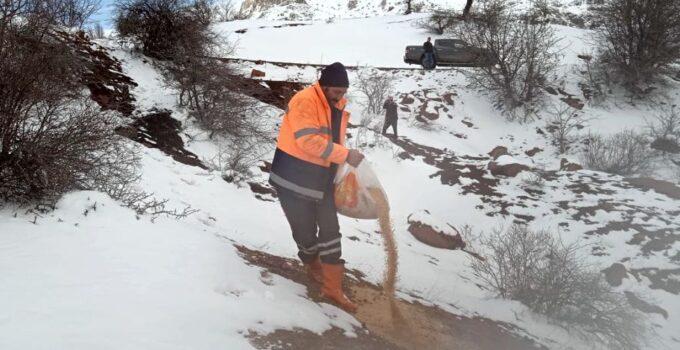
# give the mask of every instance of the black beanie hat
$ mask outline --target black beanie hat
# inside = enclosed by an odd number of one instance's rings
[[[339,62],[336,62],[332,64],[327,66],[322,70],[321,75],[319,82],[321,86],[332,87],[342,87],[349,88],[349,82],[347,72],[343,64]]]

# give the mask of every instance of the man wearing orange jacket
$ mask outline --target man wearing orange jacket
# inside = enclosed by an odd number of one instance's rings
[[[336,62],[324,68],[318,82],[294,95],[290,101],[280,129],[269,181],[277,190],[282,208],[291,228],[293,237],[298,247],[298,255],[304,264],[311,279],[322,284],[321,293],[347,311],[354,312],[357,307],[342,291],[342,281],[344,273],[344,262],[341,258],[341,237],[335,204],[333,179],[338,165],[346,163],[356,167],[364,157],[359,151],[345,148],[344,144],[349,113],[343,110],[347,102],[344,96],[350,86],[346,70],[342,63]]]

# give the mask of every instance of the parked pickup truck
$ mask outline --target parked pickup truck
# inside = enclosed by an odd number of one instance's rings
[[[431,67],[426,67],[426,62],[424,62],[424,49],[422,45],[413,45],[405,47],[404,62],[411,64],[421,64],[425,68],[433,68],[437,65],[460,66],[484,66],[491,65],[493,61],[490,57],[487,50],[474,47],[459,39],[438,39],[434,41],[435,64]]]

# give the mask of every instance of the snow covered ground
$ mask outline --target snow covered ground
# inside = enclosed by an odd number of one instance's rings
[[[271,20],[326,20],[375,17],[386,15],[402,15],[406,8],[405,1],[401,0],[318,0],[292,1],[250,0],[217,0],[224,2],[231,1],[235,8],[251,18],[259,18]],[[412,10],[426,12],[438,9],[462,12],[466,4],[466,0],[423,0],[413,1]],[[580,13],[587,8],[586,2],[581,0],[552,0],[551,3],[573,13]],[[517,7],[521,9],[528,8],[533,0],[513,0]]]
[[[267,333],[279,329],[303,328],[319,334],[335,326],[351,336],[360,330],[360,322],[332,305],[308,300],[304,286],[245,263],[238,255],[233,243],[285,257],[294,257],[297,251],[278,203],[258,200],[249,188],[224,182],[220,173],[178,163],[160,151],[138,146],[143,155],[142,188],[168,200],[171,208],[190,206],[199,212],[183,220],[140,218],[100,192],[73,192],[60,200],[55,211],[39,214],[7,205],[0,209],[0,349],[251,349],[246,337],[250,332]],[[597,347],[576,338],[516,302],[499,299],[479,288],[470,270],[468,253],[427,247],[409,234],[407,217],[414,213],[423,220],[462,227],[469,224],[475,233],[506,225],[522,216],[533,216],[529,226],[559,232],[566,241],[586,240],[598,255],[582,252],[599,269],[621,262],[631,274],[617,290],[630,291],[663,308],[669,315],[649,314],[658,336],[650,342],[649,349],[667,349],[679,346],[680,302],[678,294],[663,288],[652,288],[654,273],[646,274],[643,269],[678,270],[679,241],[645,252],[645,243],[659,243],[652,232],[631,245],[636,233],[631,227],[596,236],[586,232],[604,228],[607,223],[625,221],[651,229],[669,229],[673,238],[680,228],[680,200],[629,186],[621,177],[587,171],[572,173],[559,172],[547,181],[539,194],[530,190],[521,178],[474,177],[463,168],[456,181],[446,180],[439,163],[449,159],[482,170],[490,158],[485,154],[497,145],[505,146],[516,160],[547,171],[558,171],[560,159],[547,139],[535,132],[546,125],[544,119],[525,124],[506,121],[483,94],[467,88],[460,70],[444,69],[431,72],[394,69],[396,101],[409,111],[400,110],[400,143],[391,141],[367,129],[352,129],[351,145],[362,146],[389,196],[400,255],[398,296],[408,300],[418,297],[453,313],[508,322],[542,344],[555,349],[589,349]],[[238,41],[237,58],[324,64],[339,61],[352,65],[407,67],[401,61],[404,45],[422,43],[427,34],[413,26],[422,15],[414,15],[316,22],[301,26],[278,26],[291,23],[256,19],[218,24],[215,29]],[[176,92],[165,88],[155,67],[109,42],[115,56],[123,61],[124,72],[140,85],[133,90],[139,109],[167,108],[183,123],[186,148],[209,161],[220,148],[188,120],[184,111],[175,107]],[[341,218],[343,253],[349,267],[364,272],[368,281],[378,283],[383,279],[384,257],[376,222]],[[602,107],[585,106],[584,113],[595,118],[583,131],[613,132],[620,129],[643,126],[653,107],[614,104]],[[268,79],[314,81],[317,71],[312,68],[284,67],[244,61],[238,68],[247,75],[253,67],[265,71]],[[557,27],[568,43],[563,70],[567,74],[576,64],[589,32],[565,27]],[[361,97],[350,87],[350,110],[354,122],[371,116],[362,116]],[[492,196],[467,190],[485,181],[494,181],[493,190],[502,196],[496,203]],[[427,146],[443,151],[431,164],[410,147]],[[438,114],[427,129],[415,121],[425,103],[424,110]],[[282,111],[270,106],[263,117],[275,124]],[[579,95],[572,73],[563,88],[575,95]],[[268,175],[256,169],[256,182],[264,183]],[[673,272],[665,281],[672,287],[680,275]],[[586,191],[571,190],[568,186],[586,183]],[[531,157],[524,152],[536,147],[543,150]],[[608,207],[597,207],[602,200],[613,204]],[[676,90],[669,92],[670,98],[678,100]],[[405,96],[415,100],[410,103],[402,102]],[[452,103],[441,97],[449,93]],[[407,152],[412,159],[399,157]]]

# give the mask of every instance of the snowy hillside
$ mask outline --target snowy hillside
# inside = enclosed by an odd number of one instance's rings
[[[473,251],[480,234],[518,222],[557,233],[567,242],[584,242],[583,259],[595,268],[608,271],[607,280],[648,315],[654,331],[648,349],[671,349],[680,346],[680,188],[669,182],[623,177],[589,170],[567,171],[545,132],[547,114],[525,124],[507,121],[483,93],[467,88],[462,69],[443,68],[428,72],[402,62],[405,45],[422,43],[429,34],[414,25],[427,14],[403,16],[388,8],[402,1],[380,1],[358,0],[355,10],[342,8],[343,1],[308,0],[303,10],[291,5],[273,8],[254,7],[254,19],[217,24],[214,29],[238,44],[232,60],[239,73],[249,78],[254,68],[265,74],[260,85],[272,87],[274,80],[310,84],[317,78],[317,66],[339,61],[349,66],[381,67],[395,78],[394,98],[399,104],[399,139],[380,135],[381,116],[365,115],[356,85],[357,68],[350,69],[349,109],[352,117],[349,144],[363,150],[387,192],[400,256],[397,294],[414,333],[386,330],[384,305],[377,304],[384,268],[382,240],[375,221],[340,218],[344,259],[351,272],[350,293],[363,303],[358,314],[353,316],[319,299],[294,260],[297,250],[274,191],[266,183],[273,149],[253,168],[254,178],[239,184],[226,182],[219,171],[177,161],[155,142],[128,142],[142,153],[142,188],[168,201],[170,209],[190,207],[197,212],[184,219],[141,217],[100,192],[73,192],[63,197],[52,211],[0,206],[0,349],[313,349],[531,349],[596,349],[600,346],[579,338],[515,301],[500,299],[482,287],[470,268],[471,254],[462,250],[439,249],[425,244],[412,234],[420,224],[448,233],[463,232],[463,239]],[[195,125],[183,109],[176,107],[177,92],[165,86],[153,61],[111,41],[101,41],[122,64],[122,71],[139,85],[132,88],[137,120],[162,110],[183,125],[172,134],[182,140],[183,151],[196,155],[202,166],[215,160],[222,146]],[[582,107],[591,120],[579,132],[613,133],[624,128],[642,128],[655,106],[629,105],[617,100],[608,105]],[[563,83],[547,98],[557,106],[571,99],[584,100],[577,85],[578,55],[587,50],[589,31],[557,26],[566,48],[560,71]],[[255,116],[269,123],[274,137],[284,109],[263,103],[263,114]],[[489,162],[524,164],[528,170],[513,176],[492,173]],[[383,17],[339,19],[332,23],[306,21],[340,16],[357,18],[380,13]],[[495,159],[488,153],[497,146],[507,147],[507,154]],[[462,8],[464,0],[432,1]],[[678,88],[669,89],[668,99],[679,103]],[[539,185],[528,180],[532,173],[540,173],[544,179]],[[294,21],[279,21],[295,11],[303,14]],[[575,151],[565,156],[569,162],[579,162]],[[664,171],[655,177],[672,180]]]
[[[239,10],[241,14],[253,19],[258,18],[272,20],[324,20],[344,18],[363,18],[387,15],[402,15],[406,8],[405,1],[401,0],[308,0],[301,1],[293,0],[225,0],[226,2],[231,1],[235,9]],[[414,11],[428,12],[437,9],[451,9],[461,12],[465,6],[467,0],[423,0],[413,2]],[[576,0],[555,0],[551,2],[573,13],[580,13],[587,8],[586,1]],[[519,0],[515,2],[521,7],[529,5],[530,0]]]

